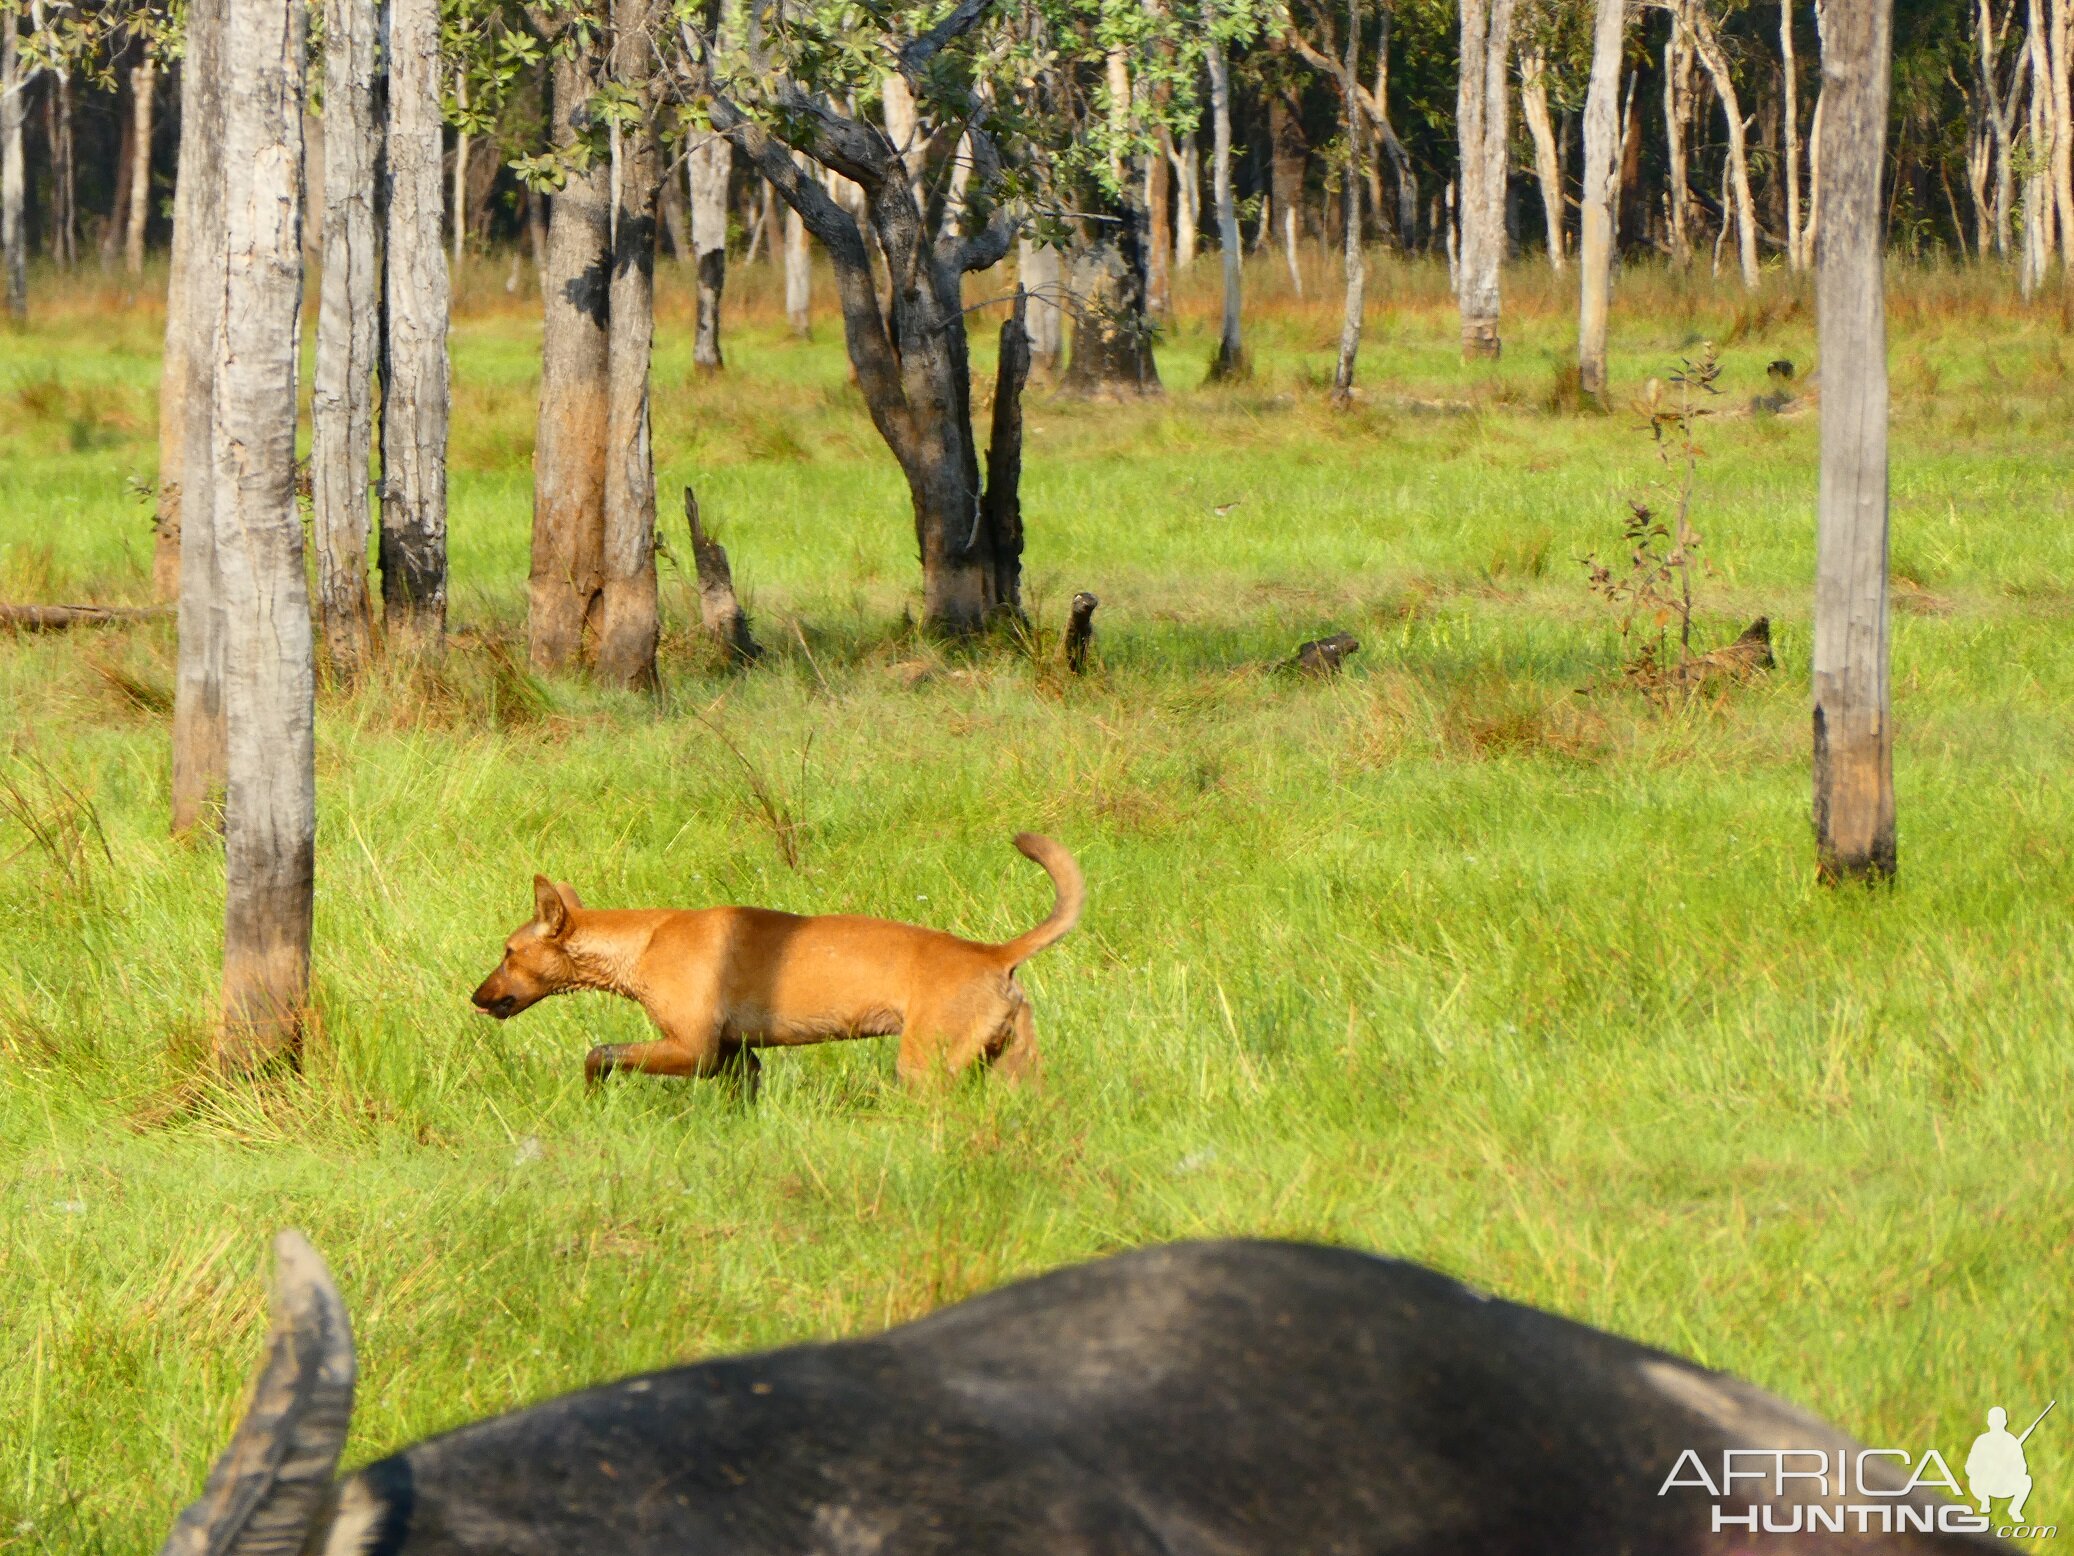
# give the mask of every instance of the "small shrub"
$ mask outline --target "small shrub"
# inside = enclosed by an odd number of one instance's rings
[[[1650,379],[1641,408],[1661,461],[1674,474],[1668,523],[1646,502],[1630,498],[1621,536],[1627,552],[1625,565],[1602,563],[1595,553],[1581,560],[1587,571],[1587,587],[1616,609],[1623,652],[1622,671],[1629,681],[1650,692],[1694,684],[1692,637],[1695,573],[1710,570],[1701,556],[1702,538],[1690,520],[1700,449],[1696,433],[1700,419],[1710,414],[1699,397],[1718,395],[1719,362],[1712,344],[1706,343],[1696,359],[1685,359],[1669,377],[1673,392],[1667,396],[1660,380]],[[1673,623],[1677,629],[1675,655],[1670,641]]]

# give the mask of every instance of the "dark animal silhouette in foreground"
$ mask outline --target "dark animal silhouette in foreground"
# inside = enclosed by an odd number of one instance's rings
[[[864,1556],[1424,1556],[1608,1556],[1612,1553],[1954,1552],[1998,1548],[1963,1533],[1755,1535],[1714,1515],[1805,1526],[1813,1479],[1741,1480],[1720,1507],[1703,1486],[1730,1448],[1800,1449],[1832,1466],[1855,1444],[1743,1382],[1534,1309],[1490,1298],[1421,1267],[1338,1249],[1263,1242],[1188,1243],[1132,1253],[1023,1281],[878,1336],[682,1366],[569,1395],[415,1444],[333,1484],[350,1414],[354,1364],[346,1311],[320,1260],[297,1233],[278,1238],[273,1339],[249,1412],[161,1556],[320,1552],[327,1556],[575,1556]],[[1885,1496],[1844,1498],[1948,1528],[1985,1527],[1969,1509],[1898,1489],[1890,1460],[1873,1459]]]

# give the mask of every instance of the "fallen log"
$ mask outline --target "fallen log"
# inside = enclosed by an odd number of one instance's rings
[[[111,625],[165,617],[171,614],[171,606],[127,607],[87,605],[49,605],[0,603],[0,627],[32,632],[65,630],[75,626]]]
[[[1360,644],[1351,634],[1342,632],[1301,644],[1292,658],[1284,663],[1283,667],[1312,677],[1328,677],[1339,673],[1346,659],[1358,651]]]

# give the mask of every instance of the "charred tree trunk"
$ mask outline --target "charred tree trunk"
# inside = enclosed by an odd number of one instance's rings
[[[664,168],[656,124],[660,106],[654,80],[655,35],[665,16],[658,0],[614,0],[613,74],[617,84],[633,93],[643,110],[634,123],[621,129],[609,305],[607,454],[604,497],[603,582],[596,661],[599,676],[621,686],[643,688],[655,685],[659,612],[654,540],[657,506],[649,407],[651,353],[654,327],[653,274],[657,243],[657,209]]]
[[[1826,6],[1823,27],[1824,106],[1818,153],[1824,170],[1817,273],[1818,324],[1823,368],[1820,498],[1813,673],[1814,819],[1820,876],[1827,881],[1892,877],[1896,864],[1888,642],[1888,391],[1882,271],[1881,175],[1885,156],[1892,0]]]
[[[1213,139],[1212,185],[1223,273],[1222,319],[1219,346],[1208,376],[1214,381],[1243,378],[1248,370],[1241,332],[1241,284],[1243,255],[1232,184],[1231,107],[1229,73],[1222,44],[1213,34],[1204,48],[1209,77]],[[1212,13],[1205,9],[1206,22]]]
[[[579,663],[602,596],[603,512],[609,383],[610,210],[608,164],[597,160],[574,174],[552,198],[542,284],[544,324],[529,601],[529,658],[536,669],[559,670]],[[572,54],[554,60],[555,143],[571,147],[585,126],[579,121],[600,85],[595,47],[581,43]]]
[[[988,536],[989,592],[992,609],[1021,620],[1020,577],[1024,535],[1020,502],[1020,483],[1023,431],[1021,397],[1031,366],[1030,340],[1026,329],[1027,295],[1019,285],[1011,316],[1001,327],[980,529]]]
[[[721,339],[721,307],[726,277],[728,193],[731,180],[733,149],[727,137],[713,133],[698,143],[689,154],[692,239],[697,258],[697,316],[693,358],[695,366],[716,371],[724,366]]]
[[[147,53],[142,62],[129,71],[133,102],[131,157],[126,209],[124,213],[124,252],[126,273],[134,277],[141,274],[144,262],[151,173],[155,91],[157,75],[156,61]]]
[[[684,507],[698,583],[702,627],[725,651],[731,663],[743,667],[761,658],[762,650],[753,637],[746,612],[741,605],[733,585],[729,559],[723,546],[704,531],[694,490],[687,485],[684,494]]]
[[[1504,213],[1507,159],[1507,81],[1513,0],[1461,0],[1461,60],[1457,112],[1461,167],[1459,290],[1462,348],[1465,359],[1494,358],[1500,354],[1500,271],[1506,244]]]
[[[224,612],[228,757],[225,827],[227,891],[219,1064],[239,1070],[295,1046],[308,999],[315,832],[313,659],[295,468],[298,314],[303,274],[301,235],[304,6],[297,0],[227,0],[222,100],[224,285],[211,291],[215,364],[213,438],[218,555]]]
[[[20,53],[20,18],[13,9],[0,12],[0,268],[4,268],[5,305],[8,316],[18,323],[26,318],[26,172],[24,138],[27,78]]]
[[[1615,207],[1618,195],[1617,118],[1619,106],[1619,82],[1625,35],[1625,0],[1596,0],[1591,69],[1584,116],[1584,167],[1579,256],[1580,281],[1579,372],[1581,392],[1604,401],[1607,382],[1607,341],[1611,294]]]
[[[373,648],[368,580],[369,487],[373,434],[373,390],[381,296],[374,204],[377,157],[374,94],[378,17],[374,0],[327,0],[324,19],[324,130],[326,171],[321,287],[312,398],[312,534],[316,550],[320,616],[325,648],[335,674],[350,681],[365,667]]]
[[[1544,50],[1524,49],[1519,56],[1522,108],[1535,152],[1536,173],[1544,211],[1548,256],[1552,268],[1559,276],[1565,269],[1564,223],[1565,208],[1560,163],[1547,92],[1547,58]]]
[[[451,287],[443,244],[440,12],[438,0],[391,0],[388,46],[384,361],[381,430],[382,484],[379,550],[385,631],[389,652],[434,659],[443,653],[447,580],[446,463],[449,417],[448,323]]]
[[[218,568],[215,465],[212,450],[218,326],[222,317],[227,270],[224,221],[225,142],[222,108],[227,0],[190,0],[182,76],[181,133],[176,191],[175,253],[161,397],[160,577],[170,577],[178,594],[178,643],[172,730],[171,825],[177,835],[204,824],[225,783],[227,730],[224,705],[225,617]],[[164,567],[169,530],[172,561]]]

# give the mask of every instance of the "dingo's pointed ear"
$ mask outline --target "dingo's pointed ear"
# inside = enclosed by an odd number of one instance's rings
[[[560,882],[555,885],[556,891],[562,899],[566,908],[572,913],[582,911],[583,905],[570,883]]]
[[[534,883],[536,920],[550,938],[559,936],[566,926],[568,912],[567,905],[552,883],[543,875],[536,874]]]

